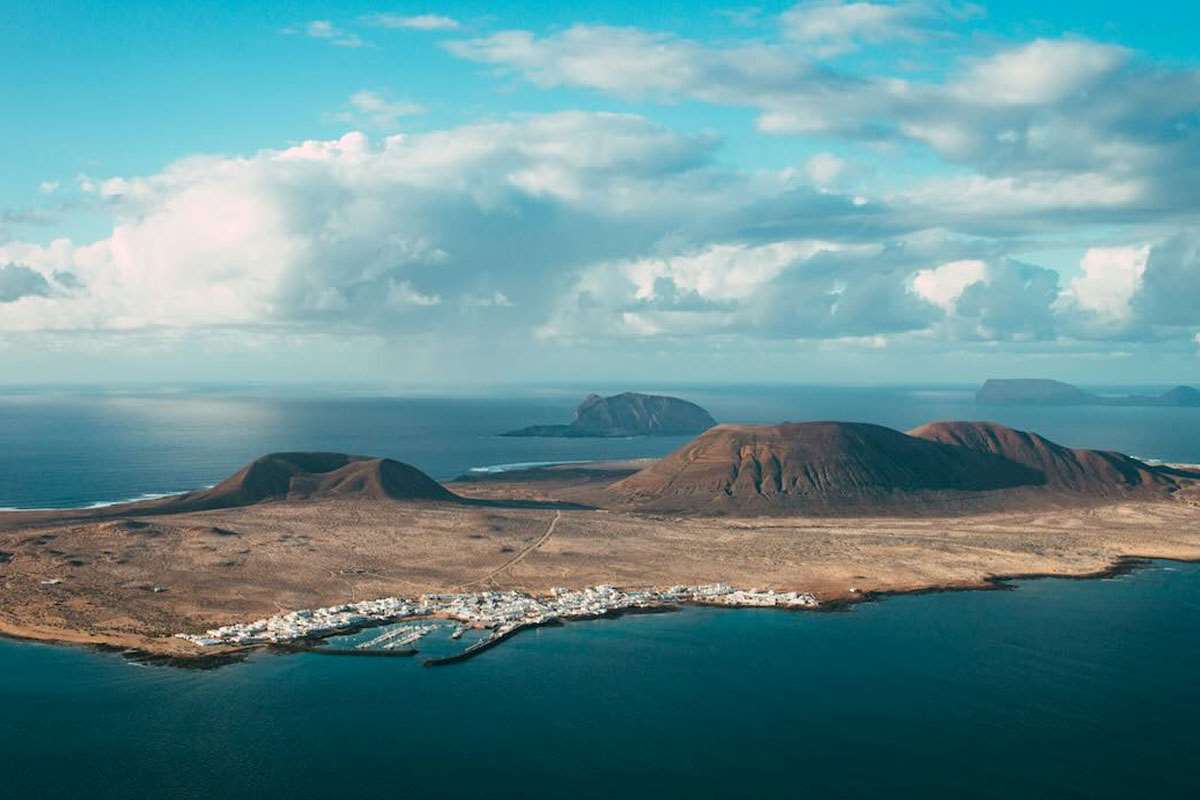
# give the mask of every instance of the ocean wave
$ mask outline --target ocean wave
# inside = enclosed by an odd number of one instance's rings
[[[554,461],[542,461],[516,462],[472,467],[468,469],[468,473],[487,474],[492,474],[541,467],[569,464],[580,464],[589,463],[593,460],[556,460]]]
[[[7,511],[60,511],[76,509],[85,509],[89,510],[131,503],[154,500],[186,493],[185,491],[176,491],[172,492],[150,492],[123,499],[98,501],[80,505],[46,507],[0,506],[0,512]],[[211,486],[201,487],[201,490],[211,488]]]

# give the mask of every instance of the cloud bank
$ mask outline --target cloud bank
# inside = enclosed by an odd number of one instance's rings
[[[980,10],[966,4],[817,1],[798,4],[770,21],[771,31],[712,43],[642,28],[579,24],[548,32],[512,29],[444,42],[445,51],[510,81],[643,107],[641,114],[569,110],[531,115],[501,115],[444,129],[371,138],[361,131],[252,153],[187,157],[151,175],[80,179],[81,191],[112,214],[112,233],[98,240],[0,243],[0,330],[10,335],[250,330],[277,336],[321,333],[457,337],[485,344],[498,334],[525,338],[530,349],[609,342],[633,351],[646,340],[684,349],[720,343],[810,342],[854,348],[1013,348],[1014,352],[1104,352],[1116,343],[1162,343],[1191,352],[1200,334],[1200,239],[1195,232],[1200,72],[1156,63],[1122,46],[1066,36],[975,44],[957,34]],[[806,144],[791,166],[739,167],[717,133],[673,129],[652,119],[660,106],[686,103],[751,111],[757,136]],[[390,133],[424,108],[381,91],[362,90],[332,117],[342,124]],[[946,48],[945,69],[913,73],[856,60],[864,51],[901,55],[921,48]],[[453,18],[431,15],[367,17],[373,27],[450,32],[462,27]],[[333,21],[313,21],[293,32],[351,48],[363,41]],[[1064,266],[1038,264],[1037,252],[1067,247],[1080,254]],[[934,164],[900,174],[906,164]]]

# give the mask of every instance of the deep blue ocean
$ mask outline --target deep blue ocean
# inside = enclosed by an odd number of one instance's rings
[[[1112,580],[1022,580],[1015,591],[941,593],[891,598],[843,613],[706,610],[588,622],[527,632],[467,663],[426,670],[418,660],[266,655],[208,672],[143,666],[90,650],[0,640],[0,796],[17,798],[648,797],[969,797],[1200,797],[1200,732],[1200,565],[1159,563]],[[498,432],[535,423],[566,421],[583,391],[527,391],[507,398],[409,399],[209,389],[175,393],[10,391],[0,397],[0,507],[49,507],[95,503],[213,484],[256,455],[275,450],[325,449],[391,456],[446,479],[473,467],[527,462],[659,455],[682,443],[678,439],[550,440],[497,438]],[[1110,407],[1060,408],[980,407],[961,389],[673,388],[727,421],[850,419],[906,428],[937,418],[984,418],[1035,430],[1065,444],[1119,449],[1143,457],[1200,463],[1200,409]]]

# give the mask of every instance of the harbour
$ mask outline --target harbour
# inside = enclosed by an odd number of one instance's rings
[[[248,623],[222,626],[197,634],[177,633],[177,637],[206,648],[264,645],[286,650],[288,646],[322,650],[296,642],[310,642],[407,620],[421,620],[425,623],[397,626],[344,649],[346,655],[377,655],[408,648],[438,628],[433,619],[458,622],[449,635],[456,642],[468,628],[487,632],[485,636],[458,653],[426,660],[427,667],[459,663],[487,651],[518,632],[536,627],[636,613],[670,612],[682,604],[706,605],[733,608],[817,609],[820,604],[811,593],[765,589],[737,589],[722,583],[692,586],[678,585],[665,588],[621,589],[607,584],[581,589],[556,588],[544,597],[514,591],[426,594],[416,598],[391,597],[313,609],[302,609]]]
[[[638,613],[521,630],[451,669],[425,669],[422,660],[454,645],[449,620],[418,642],[418,657],[325,657],[311,650],[277,657],[261,646],[238,663],[206,672],[132,666],[119,654],[0,640],[0,662],[8,678],[0,688],[0,740],[12,761],[29,767],[10,775],[6,787],[14,796],[114,798],[136,796],[256,798],[268,791],[298,798],[340,796],[346,790],[346,766],[330,752],[371,750],[389,753],[413,797],[519,797],[529,782],[496,775],[533,776],[548,794],[590,797],[786,795],[800,788],[816,796],[870,798],[896,791],[933,799],[1073,796],[1117,800],[1136,788],[1147,796],[1185,799],[1200,776],[1188,756],[1197,690],[1189,676],[1200,661],[1195,607],[1200,601],[1200,565],[1157,561],[1111,580],[1017,579],[1014,590],[892,596],[837,614],[773,613],[711,605],[680,604],[676,613]],[[354,780],[361,792],[393,792],[390,774],[366,771]],[[505,720],[505,736],[485,735],[467,722]],[[71,753],[75,770],[54,769],[45,754]],[[734,729],[743,746],[731,749],[712,731]],[[960,731],[972,722],[982,731],[968,739]],[[314,644],[353,648],[334,637]],[[752,708],[760,724],[740,725]],[[364,629],[355,636],[369,638],[383,631]],[[230,755],[255,750],[254,760]]]

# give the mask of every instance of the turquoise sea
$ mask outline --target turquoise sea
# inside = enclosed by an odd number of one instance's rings
[[[586,622],[526,632],[466,663],[431,670],[415,660],[266,655],[206,672],[138,665],[117,656],[83,649],[0,640],[0,796],[17,798],[650,797],[1192,798],[1200,795],[1200,732],[1200,565],[1156,562],[1111,580],[1021,580],[1014,591],[956,592],[894,597],[833,613],[700,609]],[[444,478],[476,465],[658,453],[676,444],[660,440],[570,441],[499,439],[495,431],[560,418],[577,399],[565,393],[503,399],[411,400],[353,397],[304,398],[217,393],[180,396],[41,394],[30,391],[0,397],[0,506],[70,506],[210,483],[266,449],[321,447],[396,456]],[[906,427],[938,417],[988,417],[1037,429],[1069,444],[1118,447],[1148,457],[1200,461],[1200,426],[1174,409],[978,409],[960,390],[773,390],[748,403],[734,390],[694,390],[720,419],[853,418]]]

